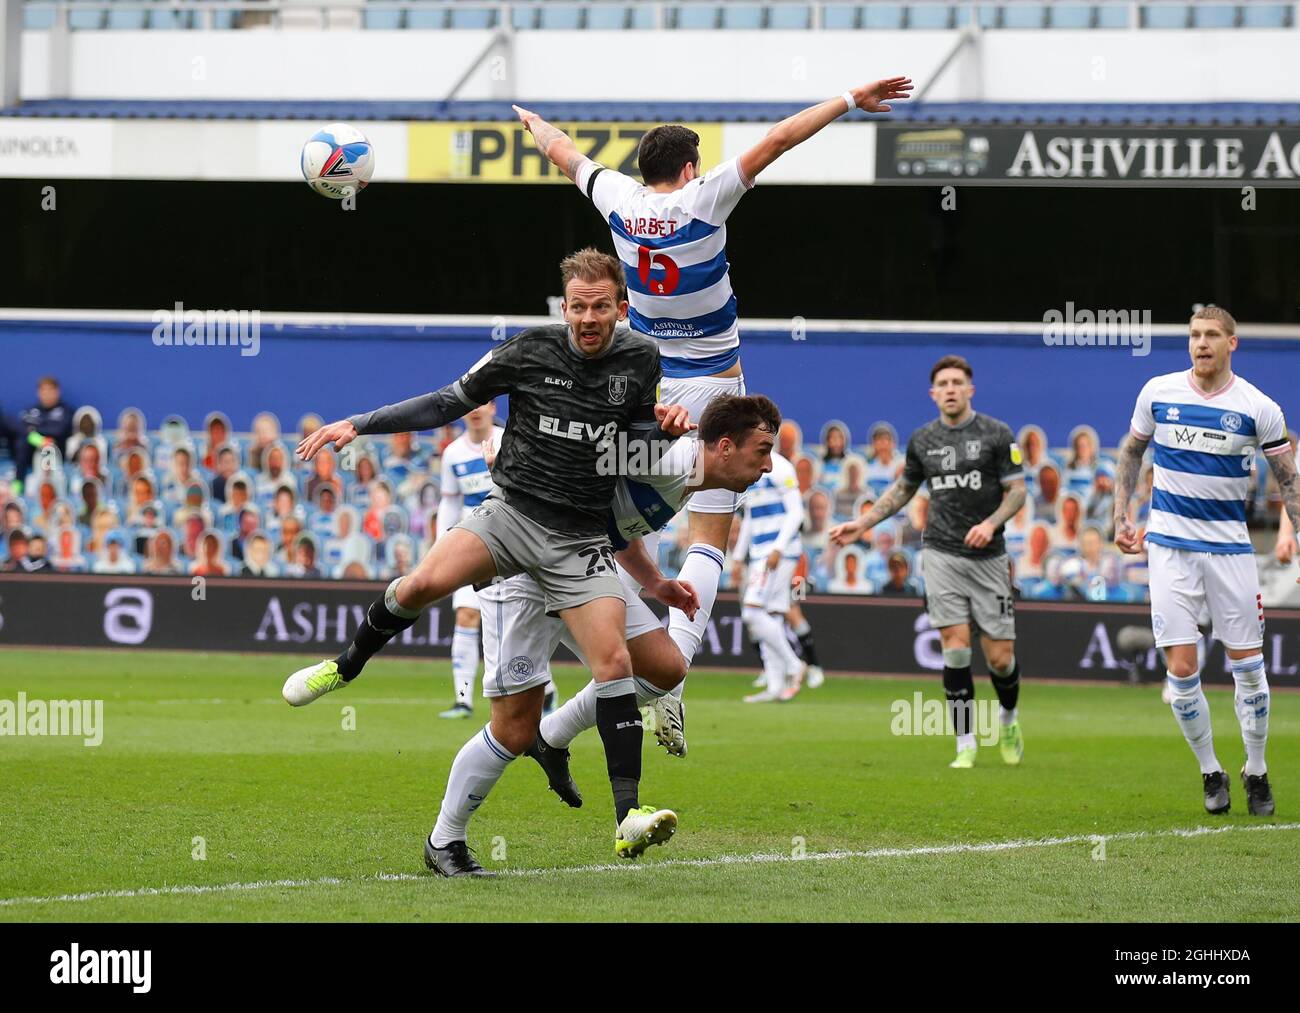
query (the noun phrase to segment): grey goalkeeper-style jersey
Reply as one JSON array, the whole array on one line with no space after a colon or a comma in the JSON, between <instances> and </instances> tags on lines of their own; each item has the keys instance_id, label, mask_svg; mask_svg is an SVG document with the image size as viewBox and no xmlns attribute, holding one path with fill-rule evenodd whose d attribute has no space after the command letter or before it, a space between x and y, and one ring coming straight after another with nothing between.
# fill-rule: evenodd
<instances>
[{"instance_id":1,"label":"grey goalkeeper-style jersey","mask_svg":"<svg viewBox=\"0 0 1300 1013\"><path fill-rule=\"evenodd\" d=\"M525 515L553 531L578 535L603 535L618 475L597 465L622 433L629 440L647 439L657 432L653 410L661 374L658 348L652 340L621 327L616 329L609 348L598 357L585 356L574 347L568 326L556 324L527 329L487 353L455 383L427 395L351 418L359 433L384 433L435 428L501 395L509 396L509 416L491 475L505 500Z\"/></svg>"},{"instance_id":2,"label":"grey goalkeeper-style jersey","mask_svg":"<svg viewBox=\"0 0 1300 1013\"><path fill-rule=\"evenodd\" d=\"M927 487L931 502L924 537L924 546L948 553L981 559L1005 553L1003 530L1000 526L988 546L976 550L963 542L969 529L987 518L1001 505L1005 484L1023 476L1021 456L1012 431L1005 423L976 411L966 422L954 427L939 418L916 430L909 439L903 476L908 482Z\"/></svg>"}]
</instances>

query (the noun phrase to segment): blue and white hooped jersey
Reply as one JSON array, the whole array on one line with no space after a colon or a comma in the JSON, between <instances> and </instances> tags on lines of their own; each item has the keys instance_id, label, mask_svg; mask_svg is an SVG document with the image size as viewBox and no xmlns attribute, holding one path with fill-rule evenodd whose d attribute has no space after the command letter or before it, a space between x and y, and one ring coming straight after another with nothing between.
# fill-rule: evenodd
<instances>
[{"instance_id":1,"label":"blue and white hooped jersey","mask_svg":"<svg viewBox=\"0 0 1300 1013\"><path fill-rule=\"evenodd\" d=\"M633 540L662 529L684 506L687 500L698 486L698 482L692 483L691 476L695 474L700 451L700 441L692 437L682 437L673 442L650 474L636 477L622 477L616 485L607 528L614 551L621 551Z\"/></svg>"},{"instance_id":2,"label":"blue and white hooped jersey","mask_svg":"<svg viewBox=\"0 0 1300 1013\"><path fill-rule=\"evenodd\" d=\"M492 490L493 486L490 471L483 457L484 445L471 442L466 431L443 450L440 493L442 497L461 496L463 508L472 508L481 504ZM499 444L502 427L494 427L493 443Z\"/></svg>"},{"instance_id":3,"label":"blue and white hooped jersey","mask_svg":"<svg viewBox=\"0 0 1300 1013\"><path fill-rule=\"evenodd\" d=\"M587 160L579 170L575 181L610 224L615 249L624 267L630 302L629 323L633 330L658 340L664 377L706 376L729 369L739 358L737 307L730 283L726 255L726 219L753 183L743 177L738 159L730 159L678 190L660 194L623 174Z\"/></svg>"},{"instance_id":4,"label":"blue and white hooped jersey","mask_svg":"<svg viewBox=\"0 0 1300 1013\"><path fill-rule=\"evenodd\" d=\"M1191 369L1152 378L1140 391L1130 429L1136 437L1151 440L1154 451L1153 491L1147 525L1147 540L1167 547L1220 554L1242 554L1254 552L1247 530L1247 494L1257 448L1270 455L1290 451L1284 416L1279 406L1250 383L1234 375L1222 389L1207 395L1194 385Z\"/></svg>"},{"instance_id":5,"label":"blue and white hooped jersey","mask_svg":"<svg viewBox=\"0 0 1300 1013\"><path fill-rule=\"evenodd\" d=\"M804 551L798 532L803 520L802 500L794 467L789 460L774 451L771 455L772 470L763 476L747 491L744 506L744 523L748 544L748 557L751 562L766 559L774 549L780 549L784 559L798 559Z\"/></svg>"}]
</instances>

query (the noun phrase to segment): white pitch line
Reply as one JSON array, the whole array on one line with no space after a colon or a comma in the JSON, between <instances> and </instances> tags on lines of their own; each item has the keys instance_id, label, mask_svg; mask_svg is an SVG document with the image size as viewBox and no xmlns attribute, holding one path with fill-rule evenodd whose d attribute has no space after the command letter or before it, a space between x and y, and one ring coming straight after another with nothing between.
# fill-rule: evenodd
<instances>
[{"instance_id":1,"label":"white pitch line","mask_svg":"<svg viewBox=\"0 0 1300 1013\"><path fill-rule=\"evenodd\" d=\"M652 871L668 868L704 868L735 865L769 864L946 855L1024 850L1074 844L1166 838L1191 838L1235 832L1251 832L1300 830L1300 823L1247 825L1229 825L1214 827L1069 835L1062 837L861 850L841 850L805 854L801 857L783 853L759 853L695 859L671 859L643 864L628 862L501 871L502 877L525 878L569 874ZM350 879L327 877L312 879L288 879L209 885L185 885L89 892L42 897L2 898L0 907L86 902L95 900L161 896L181 896L319 886L331 886L371 881L392 882L428 881L429 874L379 872L374 875Z\"/></svg>"}]
</instances>

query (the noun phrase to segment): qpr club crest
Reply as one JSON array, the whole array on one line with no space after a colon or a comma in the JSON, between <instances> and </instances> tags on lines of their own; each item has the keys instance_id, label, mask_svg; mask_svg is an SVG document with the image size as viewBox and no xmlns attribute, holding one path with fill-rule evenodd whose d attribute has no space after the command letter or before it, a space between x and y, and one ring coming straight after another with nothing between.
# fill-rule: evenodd
<instances>
[{"instance_id":1,"label":"qpr club crest","mask_svg":"<svg viewBox=\"0 0 1300 1013\"><path fill-rule=\"evenodd\" d=\"M608 390L609 400L610 404L619 405L623 404L626 396L628 385L628 381L625 375L609 376L609 385Z\"/></svg>"},{"instance_id":2,"label":"qpr club crest","mask_svg":"<svg viewBox=\"0 0 1300 1013\"><path fill-rule=\"evenodd\" d=\"M1232 433L1236 433L1241 429L1242 423L1242 419L1240 415L1234 412L1225 412L1221 418L1221 423L1225 431Z\"/></svg>"},{"instance_id":3,"label":"qpr club crest","mask_svg":"<svg viewBox=\"0 0 1300 1013\"><path fill-rule=\"evenodd\" d=\"M517 683L523 683L527 681L533 676L534 668L532 660L526 656L517 656L510 660L507 666L507 670L511 678Z\"/></svg>"},{"instance_id":4,"label":"qpr club crest","mask_svg":"<svg viewBox=\"0 0 1300 1013\"><path fill-rule=\"evenodd\" d=\"M965 445L966 459L972 461L977 460L980 455L981 449L981 441L977 439L975 440L967 440Z\"/></svg>"}]
</instances>

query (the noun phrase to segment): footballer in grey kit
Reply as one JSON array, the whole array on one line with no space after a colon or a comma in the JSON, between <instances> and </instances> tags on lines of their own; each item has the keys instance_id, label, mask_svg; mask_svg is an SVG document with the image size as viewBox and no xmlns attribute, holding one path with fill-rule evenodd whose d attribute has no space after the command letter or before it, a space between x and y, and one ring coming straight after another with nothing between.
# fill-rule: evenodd
<instances>
[{"instance_id":1,"label":"footballer in grey kit","mask_svg":"<svg viewBox=\"0 0 1300 1013\"><path fill-rule=\"evenodd\" d=\"M930 395L940 409L940 417L915 431L909 441L903 473L862 518L833 528L828 535L840 545L850 544L877 523L897 513L924 484L931 499L921 560L930 625L940 631L944 657L944 689L957 738L957 756L951 767L972 768L978 755L973 720L974 686L971 671L971 628L979 630L982 648L1001 707L1000 747L1004 761L1015 766L1023 756L1023 739L1018 719L1019 667L1014 655L1014 601L1009 560L1005 553L1003 526L1025 503L1026 493L1020 452L1006 423L972 410L973 376L969 362L958 356L945 356L932 368Z\"/></svg>"},{"instance_id":2,"label":"footballer in grey kit","mask_svg":"<svg viewBox=\"0 0 1300 1013\"><path fill-rule=\"evenodd\" d=\"M298 454L307 461L328 442L340 448L362 434L435 429L500 395L509 394L510 416L492 475L499 489L438 540L412 572L395 580L372 605L343 655L291 674L282 691L287 702L298 707L349 683L376 652L417 620L425 608L463 586L528 572L541 588L547 613L559 615L589 660L599 691L597 723L605 748L618 828L614 847L619 857L636 858L647 846L665 842L677 828L674 812L639 805L642 727L624 632L627 611L605 524L617 476L598 466L607 447L621 436L631 440L657 439L655 399L660 375L659 354L653 342L616 326L627 314L626 287L618 260L589 248L561 263L565 324L527 330L486 355L457 381L429 394L323 426L300 444ZM468 744L472 777L491 778L534 743L540 721L545 681L522 671L506 692L491 699L491 723ZM425 841L425 863L441 875L485 875L462 839L438 843ZM666 582L661 601L694 612L696 598L676 582Z\"/></svg>"}]
</instances>

